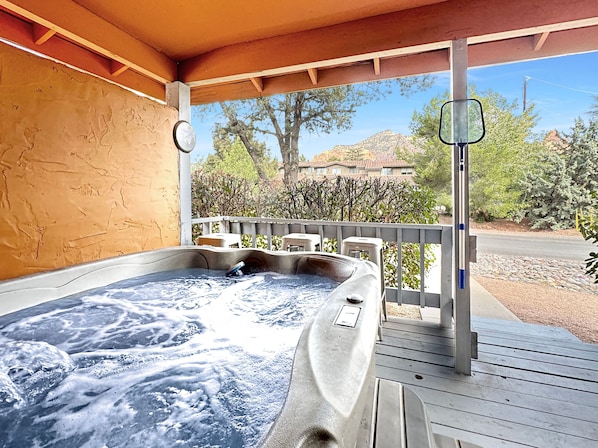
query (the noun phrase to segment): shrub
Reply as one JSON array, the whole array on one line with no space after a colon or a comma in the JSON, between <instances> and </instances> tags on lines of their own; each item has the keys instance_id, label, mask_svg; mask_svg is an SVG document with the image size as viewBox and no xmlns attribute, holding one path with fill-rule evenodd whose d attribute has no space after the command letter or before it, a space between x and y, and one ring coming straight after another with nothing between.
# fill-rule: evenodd
<instances>
[{"instance_id":1,"label":"shrub","mask_svg":"<svg viewBox=\"0 0 598 448\"><path fill-rule=\"evenodd\" d=\"M589 241L598 246L598 218L592 213L587 216L581 212L576 215L576 227L581 233L585 240ZM586 274L593 276L595 280L594 283L598 283L598 251L594 252L590 252L589 257L585 260L586 264Z\"/></svg>"},{"instance_id":2,"label":"shrub","mask_svg":"<svg viewBox=\"0 0 598 448\"><path fill-rule=\"evenodd\" d=\"M318 179L306 178L291 186L269 182L256 182L226 174L206 174L196 173L192 179L193 215L205 217L222 215L235 216L261 216L275 218L365 222L411 223L430 224L437 222L437 214L434 210L436 204L430 190L392 179L371 178L359 179L341 177ZM419 288L419 244L402 244L402 277L404 285L415 289ZM396 260L398 256L396 244L385 243L385 277L389 286L397 286ZM325 251L336 252L336 239L325 242ZM429 268L434 261L432 253L426 250L425 269ZM257 247L267 247L266 240L258 238ZM243 237L244 246L249 242ZM276 247L280 247L278 242L274 242Z\"/></svg>"}]
</instances>

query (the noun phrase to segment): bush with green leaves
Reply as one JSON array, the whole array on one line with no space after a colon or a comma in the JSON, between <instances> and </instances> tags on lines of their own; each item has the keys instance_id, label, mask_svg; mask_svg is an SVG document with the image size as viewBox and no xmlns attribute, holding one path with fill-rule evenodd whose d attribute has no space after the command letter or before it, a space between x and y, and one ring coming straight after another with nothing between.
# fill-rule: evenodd
<instances>
[{"instance_id":1,"label":"bush with green leaves","mask_svg":"<svg viewBox=\"0 0 598 448\"><path fill-rule=\"evenodd\" d=\"M582 213L578 213L576 221L577 227L584 239L591 242L598 247L598 216L596 216L592 213L588 215ZM586 264L586 274L593 276L595 280L594 283L598 283L598 250L589 253L589 257L585 260Z\"/></svg>"},{"instance_id":2,"label":"bush with green leaves","mask_svg":"<svg viewBox=\"0 0 598 448\"><path fill-rule=\"evenodd\" d=\"M208 174L197 171L192 174L192 215L196 217L225 216L245 216L249 217L262 216L268 216L274 206L278 192L277 188L271 183L227 174L212 173Z\"/></svg>"},{"instance_id":3,"label":"bush with green leaves","mask_svg":"<svg viewBox=\"0 0 598 448\"><path fill-rule=\"evenodd\" d=\"M272 216L293 219L309 219L339 221L369 222L418 223L429 224L437 222L437 214L433 211L435 204L434 197L428 188L415 186L395 179L373 178L351 178L339 176L335 178L326 178L322 179L306 178L298 182L293 186L283 186L272 210Z\"/></svg>"},{"instance_id":4,"label":"bush with green leaves","mask_svg":"<svg viewBox=\"0 0 598 448\"><path fill-rule=\"evenodd\" d=\"M291 186L280 183L252 181L229 175L195 173L192 179L193 216L205 217L223 215L234 216L255 216L303 220L403 223L433 224L437 222L437 215L434 211L435 203L432 193L428 188L415 186L395 179L367 178L360 179L341 177L320 179L306 178ZM414 289L419 288L419 244L402 244L401 251L403 284ZM398 255L396 243L385 243L385 274L387 286L397 286L396 262ZM434 261L431 251L426 251L425 269L429 268ZM335 251L337 242L332 240L326 242L326 250ZM266 241L258 239L258 247L266 247Z\"/></svg>"}]
</instances>

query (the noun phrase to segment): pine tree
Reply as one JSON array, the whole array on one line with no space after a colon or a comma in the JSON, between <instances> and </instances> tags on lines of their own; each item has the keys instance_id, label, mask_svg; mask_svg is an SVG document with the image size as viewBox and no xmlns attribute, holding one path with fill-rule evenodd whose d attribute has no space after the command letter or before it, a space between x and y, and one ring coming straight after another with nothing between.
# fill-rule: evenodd
<instances>
[{"instance_id":1,"label":"pine tree","mask_svg":"<svg viewBox=\"0 0 598 448\"><path fill-rule=\"evenodd\" d=\"M577 119L571 134L566 135L564 140L565 144L560 150L547 147L538 157L536 168L528 173L523 184L526 193L525 198L529 208L528 215L534 228L571 228L575 223L576 214L578 210L591 212L598 209L598 120L591 120L587 126L582 119Z\"/></svg>"},{"instance_id":2,"label":"pine tree","mask_svg":"<svg viewBox=\"0 0 598 448\"><path fill-rule=\"evenodd\" d=\"M536 168L528 173L520 185L528 191L525 195L525 204L528 210L527 215L534 228L550 228L554 230L562 228L570 228L575 215L576 197L580 195L580 190L574 184L567 168L564 157L553 150L546 148L536 156L537 163Z\"/></svg>"},{"instance_id":3,"label":"pine tree","mask_svg":"<svg viewBox=\"0 0 598 448\"><path fill-rule=\"evenodd\" d=\"M572 134L569 137L570 143L565 152L566 161L571 177L573 183L579 187L580 191L580 195L577 199L577 207L581 210L598 207L598 119L590 120L587 125L582 119L578 118L575 123Z\"/></svg>"}]
</instances>

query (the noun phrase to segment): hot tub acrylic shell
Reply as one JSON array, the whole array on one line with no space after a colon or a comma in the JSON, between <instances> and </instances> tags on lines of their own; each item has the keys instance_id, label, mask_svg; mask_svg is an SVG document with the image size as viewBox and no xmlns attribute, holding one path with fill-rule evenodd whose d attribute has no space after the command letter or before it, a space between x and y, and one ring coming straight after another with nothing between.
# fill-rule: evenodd
<instances>
[{"instance_id":1,"label":"hot tub acrylic shell","mask_svg":"<svg viewBox=\"0 0 598 448\"><path fill-rule=\"evenodd\" d=\"M245 272L260 272L271 271L286 274L305 274L325 276L342 282L328 297L317 313L305 326L295 352L289 389L282 411L260 444L263 448L278 447L346 447L367 446L369 437L368 423L374 388L374 350L380 315L380 291L379 272L373 264L335 254L274 252L255 249L228 249L201 247L175 247L112 258L0 282L0 315L138 276L175 269L200 268L225 271L241 261L245 263ZM354 327L335 324L344 305L358 308L359 315ZM346 300L349 295L359 295L364 301L353 305Z\"/></svg>"}]
</instances>

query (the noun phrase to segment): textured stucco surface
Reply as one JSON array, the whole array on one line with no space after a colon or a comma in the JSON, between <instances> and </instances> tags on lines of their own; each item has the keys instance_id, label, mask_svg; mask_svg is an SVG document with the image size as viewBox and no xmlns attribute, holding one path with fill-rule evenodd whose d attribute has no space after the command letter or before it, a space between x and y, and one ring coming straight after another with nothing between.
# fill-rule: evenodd
<instances>
[{"instance_id":1,"label":"textured stucco surface","mask_svg":"<svg viewBox=\"0 0 598 448\"><path fill-rule=\"evenodd\" d=\"M139 96L104 81L0 43L0 280L106 257L179 244L178 154L172 138L172 130L177 118L176 110Z\"/></svg>"}]
</instances>

